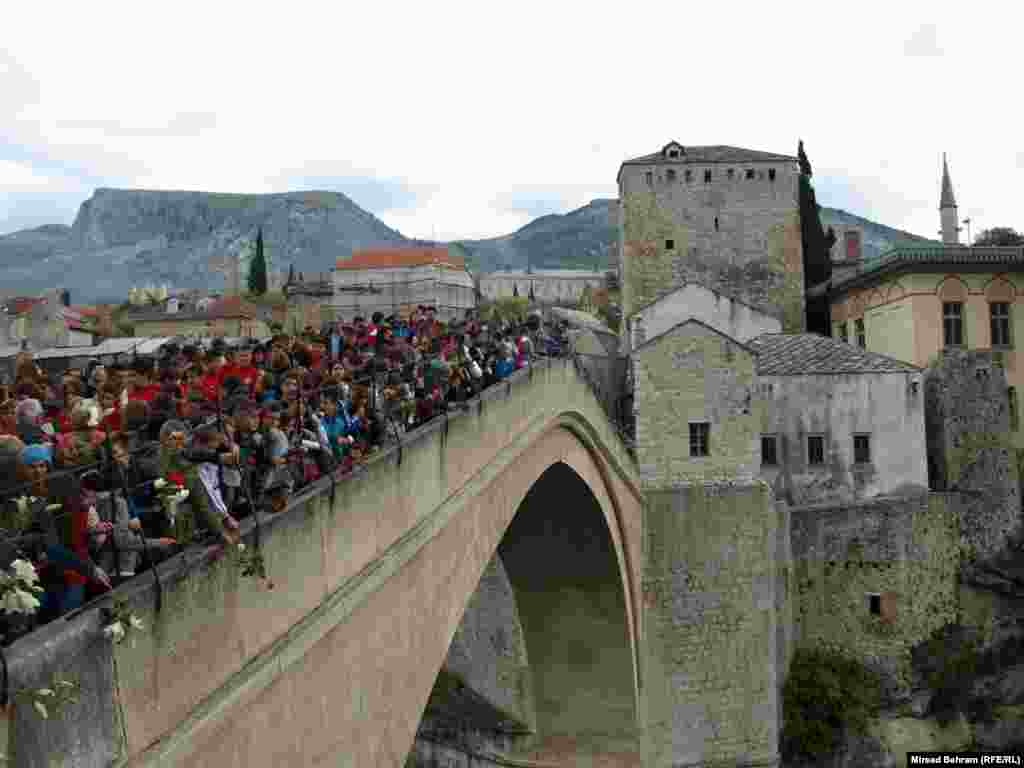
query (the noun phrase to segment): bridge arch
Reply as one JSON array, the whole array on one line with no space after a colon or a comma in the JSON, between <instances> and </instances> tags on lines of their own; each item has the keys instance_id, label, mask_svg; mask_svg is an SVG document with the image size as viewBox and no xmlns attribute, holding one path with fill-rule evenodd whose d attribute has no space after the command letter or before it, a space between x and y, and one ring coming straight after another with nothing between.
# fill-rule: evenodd
<instances>
[{"instance_id":1,"label":"bridge arch","mask_svg":"<svg viewBox=\"0 0 1024 768\"><path fill-rule=\"evenodd\" d=\"M639 667L631 585L630 558L623 544L622 510L602 462L580 434L581 422L571 414L564 414L547 429L522 457L486 491L483 498L501 498L499 518L508 522L497 543L483 583L461 603L455 623L472 621L472 633L459 626L460 645L468 644L462 634L481 634L480 616L514 624L524 643L525 675L506 677L504 685L486 672L504 660L494 658L483 637L476 636L476 663L485 669L467 670L467 648L461 647L459 691L452 695L452 653L436 662L442 668L430 697L431 732L451 713L466 715L464 682L517 711L519 724L532 728L534 735L516 740L516 755L559 764L586 756L625 765L639 761ZM429 764L445 751L418 738L416 746L419 764ZM486 706L479 708L476 727L486 730L491 713ZM490 626L495 638L506 636L502 628ZM501 601L515 602L513 608L502 610ZM510 590L495 587L505 579Z\"/></svg>"}]
</instances>

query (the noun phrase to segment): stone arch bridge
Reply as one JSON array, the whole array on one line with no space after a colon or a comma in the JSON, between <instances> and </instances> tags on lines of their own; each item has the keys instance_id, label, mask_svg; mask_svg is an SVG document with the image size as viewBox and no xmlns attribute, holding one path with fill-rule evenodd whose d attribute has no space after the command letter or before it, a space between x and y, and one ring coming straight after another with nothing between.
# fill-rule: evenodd
<instances>
[{"instance_id":1,"label":"stone arch bridge","mask_svg":"<svg viewBox=\"0 0 1024 768\"><path fill-rule=\"evenodd\" d=\"M45 722L19 706L9 724L9 750L15 766L306 766L505 765L682 766L724 761L732 765L773 765L777 760L777 618L775 506L766 487L643 489L636 466L572 362L552 359L488 391L466 411L429 424L346 480L320 480L262 526L262 547L273 588L241 575L237 563L192 552L161 565L162 607L155 611L154 584L146 576L118 590L148 630L116 647L102 639L100 611L88 607L12 646L7 656L15 685L44 686L57 671L79 679L82 695ZM755 544L737 558L735 542L744 537Z\"/></svg>"}]
</instances>

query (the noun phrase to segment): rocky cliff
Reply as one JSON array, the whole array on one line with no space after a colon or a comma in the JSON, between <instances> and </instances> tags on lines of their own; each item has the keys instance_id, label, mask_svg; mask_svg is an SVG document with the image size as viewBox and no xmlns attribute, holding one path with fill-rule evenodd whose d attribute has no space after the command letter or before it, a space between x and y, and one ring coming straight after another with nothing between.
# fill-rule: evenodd
<instances>
[{"instance_id":1,"label":"rocky cliff","mask_svg":"<svg viewBox=\"0 0 1024 768\"><path fill-rule=\"evenodd\" d=\"M72 291L75 301L123 300L132 285L168 283L173 288L221 287L221 278L209 276L208 261L212 257L238 254L251 246L258 228L262 227L271 268L286 269L291 265L308 274L331 270L336 259L361 246L416 243L389 227L341 193L316 191L261 195L110 189L100 188L82 204L73 226L51 225L0 236L0 289L8 293L34 294L51 287L64 286ZM571 212L540 217L511 234L488 239L456 241L473 271L491 271L503 268L574 268L603 270L617 263L617 201L600 199ZM872 256L899 242L924 240L836 209L822 208L822 224L839 232L850 224L863 230L864 256Z\"/></svg>"}]
</instances>

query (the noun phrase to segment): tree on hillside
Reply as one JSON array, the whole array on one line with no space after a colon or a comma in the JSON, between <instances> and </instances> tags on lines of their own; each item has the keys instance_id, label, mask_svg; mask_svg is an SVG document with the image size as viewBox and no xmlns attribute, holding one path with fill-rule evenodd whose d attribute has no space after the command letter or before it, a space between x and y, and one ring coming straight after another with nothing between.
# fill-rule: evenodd
<instances>
[{"instance_id":1,"label":"tree on hillside","mask_svg":"<svg viewBox=\"0 0 1024 768\"><path fill-rule=\"evenodd\" d=\"M811 181L812 169L801 139L798 146L798 161L800 166L799 191L799 206L805 289L828 281L831 277L831 251L836 239L834 231L824 232L820 218L820 210ZM826 297L808 297L806 303L806 323L808 332L831 335L830 313Z\"/></svg>"},{"instance_id":2,"label":"tree on hillside","mask_svg":"<svg viewBox=\"0 0 1024 768\"><path fill-rule=\"evenodd\" d=\"M287 280L287 284L293 284L295 281L295 273L294 262L290 266Z\"/></svg>"},{"instance_id":3,"label":"tree on hillside","mask_svg":"<svg viewBox=\"0 0 1024 768\"><path fill-rule=\"evenodd\" d=\"M1018 232L1014 229L1010 227L994 227L982 231L975 239L973 244L976 246L1017 246L1024 245L1024 234Z\"/></svg>"},{"instance_id":4,"label":"tree on hillside","mask_svg":"<svg viewBox=\"0 0 1024 768\"><path fill-rule=\"evenodd\" d=\"M517 283L514 283L513 290L513 297L519 298L519 295Z\"/></svg>"},{"instance_id":5,"label":"tree on hillside","mask_svg":"<svg viewBox=\"0 0 1024 768\"><path fill-rule=\"evenodd\" d=\"M255 253L250 264L250 268L248 278L248 288L250 293L256 295L261 295L267 292L267 267L264 252L264 247L262 229L260 228L257 235Z\"/></svg>"}]
</instances>

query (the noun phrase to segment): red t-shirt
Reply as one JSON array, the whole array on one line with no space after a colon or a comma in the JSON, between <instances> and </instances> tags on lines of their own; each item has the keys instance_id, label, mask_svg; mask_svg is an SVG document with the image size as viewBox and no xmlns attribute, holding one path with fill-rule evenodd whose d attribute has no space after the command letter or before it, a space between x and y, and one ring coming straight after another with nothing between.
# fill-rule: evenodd
<instances>
[{"instance_id":1,"label":"red t-shirt","mask_svg":"<svg viewBox=\"0 0 1024 768\"><path fill-rule=\"evenodd\" d=\"M221 384L227 378L232 376L238 378L244 386L251 388L259 375L258 369L253 366L246 366L232 365L221 368L220 379Z\"/></svg>"},{"instance_id":2,"label":"red t-shirt","mask_svg":"<svg viewBox=\"0 0 1024 768\"><path fill-rule=\"evenodd\" d=\"M148 403L156 397L161 392L161 386L158 384L149 384L141 388L134 388L128 395L128 400L141 400Z\"/></svg>"},{"instance_id":3,"label":"red t-shirt","mask_svg":"<svg viewBox=\"0 0 1024 768\"><path fill-rule=\"evenodd\" d=\"M201 377L198 382L200 388L205 398L212 402L214 402L219 399L220 389L220 380L218 372L213 374L207 374Z\"/></svg>"}]
</instances>

